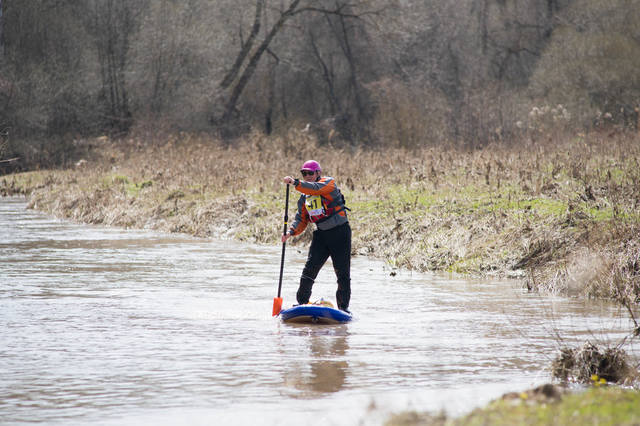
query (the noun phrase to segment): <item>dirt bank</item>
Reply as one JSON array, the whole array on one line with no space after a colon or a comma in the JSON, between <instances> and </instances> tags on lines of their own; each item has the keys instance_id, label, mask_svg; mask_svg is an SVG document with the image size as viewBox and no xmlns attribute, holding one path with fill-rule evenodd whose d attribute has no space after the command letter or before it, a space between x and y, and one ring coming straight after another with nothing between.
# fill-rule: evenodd
<instances>
[{"instance_id":1,"label":"dirt bank","mask_svg":"<svg viewBox=\"0 0 640 426\"><path fill-rule=\"evenodd\" d=\"M256 134L230 147L207 137L179 133L168 137L140 136L113 141L105 137L74 142L80 158L72 168L22 173L0 177L0 194L28 194L30 207L64 218L88 223L186 233L198 236L228 238L278 245L284 205L284 188L280 177L295 173L304 159L315 158L324 166L325 173L334 176L345 194L354 232L353 253L385 258L391 265L419 270L447 271L466 274L518 277L531 289L585 296L607 297L634 302L640 298L640 140L637 135L581 135L560 140L522 144L515 148L504 144L470 152L458 149L430 148L419 150L343 148L319 146L303 133L270 139ZM309 238L308 232L293 244L304 244Z\"/></svg>"}]
</instances>

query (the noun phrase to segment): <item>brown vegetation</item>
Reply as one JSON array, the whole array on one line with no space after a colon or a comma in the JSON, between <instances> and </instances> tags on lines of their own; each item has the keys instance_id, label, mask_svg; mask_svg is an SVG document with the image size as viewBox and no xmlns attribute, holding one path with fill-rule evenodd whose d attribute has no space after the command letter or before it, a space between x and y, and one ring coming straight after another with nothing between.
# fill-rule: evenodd
<instances>
[{"instance_id":1,"label":"brown vegetation","mask_svg":"<svg viewBox=\"0 0 640 426\"><path fill-rule=\"evenodd\" d=\"M30 1L4 0L0 8L0 132L9 129L9 146L0 153L0 161L20 156L22 169L69 164L73 150L70 140L106 134L121 137L139 126L160 124L171 131L204 132L215 138L223 135L229 145L253 132L285 135L292 126L315 128L325 141L372 146L419 148L447 144L480 148L494 142L517 144L526 137L540 137L536 121L580 131L611 125L637 131L640 92L638 64L639 8L625 0L568 0L495 2L488 0L403 1L369 0L232 0L175 2L171 0L131 2L127 0L34 0ZM543 104L566 106L544 110Z\"/></svg>"},{"instance_id":2,"label":"brown vegetation","mask_svg":"<svg viewBox=\"0 0 640 426\"><path fill-rule=\"evenodd\" d=\"M383 258L395 266L415 269L524 278L529 289L583 296L613 298L625 304L632 314L640 297L639 216L637 207L640 202L640 145L637 136L596 134L559 138L556 143L531 142L521 149L498 143L477 151L437 148L410 150L402 148L371 149L319 146L307 133L292 131L283 137L269 138L256 134L231 147L205 136L178 134L163 138L148 134L112 141L105 137L76 141L76 149L84 155L73 169L22 174L0 179L2 193L29 193L30 206L81 222L182 232L204 237L219 236L270 244L278 242L284 194L281 176L294 173L305 159L314 158L324 165L325 172L335 177L346 195L354 231L354 252Z\"/></svg>"},{"instance_id":3,"label":"brown vegetation","mask_svg":"<svg viewBox=\"0 0 640 426\"><path fill-rule=\"evenodd\" d=\"M581 348L563 348L560 354L552 363L552 376L565 382L569 381L585 384L596 383L630 383L638 379L638 370L632 366L629 355L620 347L610 347L600 348L588 341Z\"/></svg>"}]
</instances>

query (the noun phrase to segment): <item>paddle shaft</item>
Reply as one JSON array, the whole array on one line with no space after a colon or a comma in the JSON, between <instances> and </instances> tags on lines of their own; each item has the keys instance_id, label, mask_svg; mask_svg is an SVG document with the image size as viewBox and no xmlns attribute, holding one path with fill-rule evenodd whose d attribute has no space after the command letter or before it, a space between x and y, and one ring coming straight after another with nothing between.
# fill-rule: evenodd
<instances>
[{"instance_id":1,"label":"paddle shaft","mask_svg":"<svg viewBox=\"0 0 640 426\"><path fill-rule=\"evenodd\" d=\"M281 296L282 280L283 276L284 260L285 256L286 240L282 245L282 250L280 270L278 290L277 297L280 298ZM283 235L286 235L287 231L288 223L288 213L289 191L289 183L286 186L286 198L285 205L284 222Z\"/></svg>"}]
</instances>

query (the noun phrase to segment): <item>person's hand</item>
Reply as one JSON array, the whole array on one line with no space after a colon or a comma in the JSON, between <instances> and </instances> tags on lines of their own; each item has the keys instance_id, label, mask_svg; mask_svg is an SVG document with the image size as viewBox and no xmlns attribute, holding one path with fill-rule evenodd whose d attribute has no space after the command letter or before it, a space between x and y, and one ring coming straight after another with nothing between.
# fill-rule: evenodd
<instances>
[{"instance_id":1,"label":"person's hand","mask_svg":"<svg viewBox=\"0 0 640 426\"><path fill-rule=\"evenodd\" d=\"M282 241L282 243L284 243L289 239L291 235L288 233L284 234L283 234L281 239Z\"/></svg>"},{"instance_id":2,"label":"person's hand","mask_svg":"<svg viewBox=\"0 0 640 426\"><path fill-rule=\"evenodd\" d=\"M295 179L290 176L287 176L283 178L283 182L286 184L293 184Z\"/></svg>"}]
</instances>

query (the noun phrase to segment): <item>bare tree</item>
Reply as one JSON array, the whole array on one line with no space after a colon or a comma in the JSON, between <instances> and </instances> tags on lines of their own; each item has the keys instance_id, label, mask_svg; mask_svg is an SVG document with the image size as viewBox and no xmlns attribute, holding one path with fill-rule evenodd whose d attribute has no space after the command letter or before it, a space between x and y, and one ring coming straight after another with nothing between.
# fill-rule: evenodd
<instances>
[{"instance_id":1,"label":"bare tree","mask_svg":"<svg viewBox=\"0 0 640 426\"><path fill-rule=\"evenodd\" d=\"M286 24L293 18L299 15L312 13L339 17L342 21L341 27L337 27L334 32L342 31L344 36L346 29L345 20L358 19L377 12L368 8L370 2L353 0L333 1L291 0L284 8L270 8L274 17L273 23L265 30L260 42L257 37L262 33L261 19L265 19L266 0L256 0L254 18L249 37L241 44L240 49L232 65L221 82L219 88L222 93L223 105L221 112L212 116L212 121L222 129L224 134L231 135L237 126L236 118L238 114L237 106L240 98L258 68L261 58L269 49L276 36L284 29ZM346 54L351 55L349 41L343 38L343 44ZM356 74L352 71L352 81L357 84Z\"/></svg>"},{"instance_id":2,"label":"bare tree","mask_svg":"<svg viewBox=\"0 0 640 426\"><path fill-rule=\"evenodd\" d=\"M104 108L103 113L106 124L116 131L125 131L131 126L132 114L130 108L128 90L125 71L129 58L131 39L138 28L138 17L145 6L145 2L137 2L133 3L126 0L92 0L86 3L85 18L84 22L87 33L91 36L97 56L102 87L98 97Z\"/></svg>"},{"instance_id":3,"label":"bare tree","mask_svg":"<svg viewBox=\"0 0 640 426\"><path fill-rule=\"evenodd\" d=\"M348 76L348 82L353 96L356 115L355 122L364 122L367 114L363 97L363 92L355 53L353 47L352 32L353 28L346 22L345 15L341 14L336 15L335 23L329 14L325 12L324 14L328 24L337 40L348 66L349 71ZM335 1L336 9L345 10L349 5L343 1Z\"/></svg>"},{"instance_id":4,"label":"bare tree","mask_svg":"<svg viewBox=\"0 0 640 426\"><path fill-rule=\"evenodd\" d=\"M638 0L511 0L155 0L0 0L0 96L0 120L23 132L24 140L38 134L51 145L75 132L127 131L135 121L160 122L186 130L211 130L211 124L226 137L240 134L251 126L261 126L266 133L289 126L326 125L346 139L412 146L453 140L473 146L510 134L516 113L535 101L529 95L558 102L571 98L574 105L627 111L637 103ZM590 54L597 45L600 56Z\"/></svg>"},{"instance_id":5,"label":"bare tree","mask_svg":"<svg viewBox=\"0 0 640 426\"><path fill-rule=\"evenodd\" d=\"M228 134L230 130L228 126L232 120L236 110L236 106L239 98L256 69L261 58L269 46L274 37L280 32L286 21L299 12L298 7L302 0L293 0L286 9L282 10L279 17L266 34L263 40L253 52L249 54L249 50L246 45L252 44L257 33L253 31L249 41L242 46L237 58L229 72L222 82L221 88L231 87L229 95L224 107L222 115L218 118L214 118L215 121L223 126L224 133ZM264 0L256 0L256 19L254 20L254 30L259 31L260 25L255 23L261 19L260 17ZM239 70L246 60L247 64L242 72ZM235 84L230 82L235 80Z\"/></svg>"},{"instance_id":6,"label":"bare tree","mask_svg":"<svg viewBox=\"0 0 640 426\"><path fill-rule=\"evenodd\" d=\"M640 95L640 6L637 0L598 1L594 0L577 0L559 15L560 26L558 31L553 33L552 39L541 60L532 79L531 87L536 97L565 105L581 125L587 126L599 122L604 114L611 115L611 120L626 127L636 128Z\"/></svg>"},{"instance_id":7,"label":"bare tree","mask_svg":"<svg viewBox=\"0 0 640 426\"><path fill-rule=\"evenodd\" d=\"M2 4L2 0L0 0L0 64L3 62L4 58L4 21Z\"/></svg>"},{"instance_id":8,"label":"bare tree","mask_svg":"<svg viewBox=\"0 0 640 426\"><path fill-rule=\"evenodd\" d=\"M207 58L222 56L222 52L210 43L210 39L219 41L218 35L211 30L206 6L201 0L158 0L149 4L149 9L139 17L140 27L132 41L130 56L127 67L128 81L132 103L131 107L137 114L136 119L156 121L160 120L169 125L184 128L196 126L198 111L205 108L204 103L203 88L210 77L208 69L211 65Z\"/></svg>"}]
</instances>

